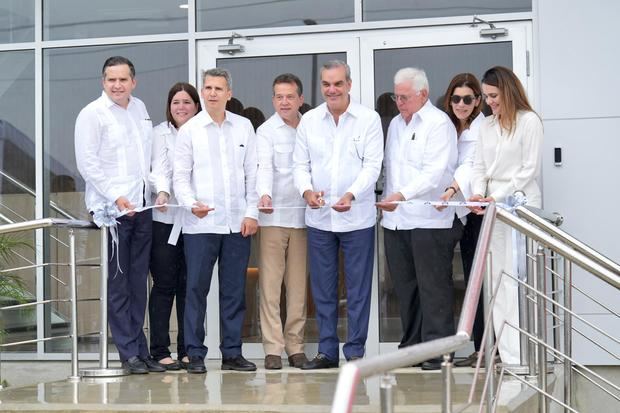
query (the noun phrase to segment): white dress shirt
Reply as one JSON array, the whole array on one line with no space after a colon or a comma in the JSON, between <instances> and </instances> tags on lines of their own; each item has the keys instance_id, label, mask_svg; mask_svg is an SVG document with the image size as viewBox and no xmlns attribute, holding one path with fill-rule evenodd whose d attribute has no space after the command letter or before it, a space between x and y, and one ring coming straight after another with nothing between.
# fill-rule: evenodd
<instances>
[{"instance_id":1,"label":"white dress shirt","mask_svg":"<svg viewBox=\"0 0 620 413\"><path fill-rule=\"evenodd\" d=\"M337 126L325 103L305 113L297 129L297 137L294 152L294 176L295 186L301 196L306 190L324 191L324 199L328 206L316 209L306 208L305 218L307 226L326 231L345 232L373 227L376 222L376 213L374 187L380 172L383 153L383 137L379 115L374 111L354 102L350 102L348 109L340 116ZM351 209L345 212L338 212L329 207L337 202L347 192L353 193L354 198Z\"/></svg>"},{"instance_id":2,"label":"white dress shirt","mask_svg":"<svg viewBox=\"0 0 620 413\"><path fill-rule=\"evenodd\" d=\"M454 173L454 179L458 184L459 188L459 192L454 196L452 200L459 201L465 201L470 198L473 194L471 190L471 172L473 164L475 152L475 148L478 137L480 126L485 118L484 113L479 113L477 117L473 120L468 129L464 130L458 138L457 148L458 150L458 158L457 167ZM459 207L455 210L459 218L466 216L472 211L465 207Z\"/></svg>"},{"instance_id":3,"label":"white dress shirt","mask_svg":"<svg viewBox=\"0 0 620 413\"><path fill-rule=\"evenodd\" d=\"M152 203L154 204L159 192L165 192L169 194L168 204L178 204L172 190L172 164L174 157L174 151L177 133L177 129L166 120L154 128L151 165L151 173L149 177L152 190ZM168 224L173 224L178 208L168 208L164 213L155 208L153 211L153 221Z\"/></svg>"},{"instance_id":4,"label":"white dress shirt","mask_svg":"<svg viewBox=\"0 0 620 413\"><path fill-rule=\"evenodd\" d=\"M496 202L505 202L507 196L519 190L524 192L529 205L540 207L541 203L541 190L536 180L540 177L543 136L543 128L541 120L535 112L521 111L517 113L516 124L511 134L501 128L499 122L494 115L487 117L480 127L479 135L472 172L472 192L476 194L493 197Z\"/></svg>"},{"instance_id":5,"label":"white dress shirt","mask_svg":"<svg viewBox=\"0 0 620 413\"><path fill-rule=\"evenodd\" d=\"M181 205L188 206L187 210L182 211L182 231L189 234L202 233L215 233L220 234L239 233L244 217L258 219L256 184L257 161L256 148L256 139L253 127L249 120L227 111L225 119L221 126L212 120L207 111L203 110L184 124L178 132L173 165L173 185L176 198ZM216 209L203 218L197 217L188 210L197 201Z\"/></svg>"},{"instance_id":6,"label":"white dress shirt","mask_svg":"<svg viewBox=\"0 0 620 413\"><path fill-rule=\"evenodd\" d=\"M296 129L286 124L277 112L275 113L257 129L257 151L258 157L257 190L258 196L269 195L272 200L272 205L276 207L271 214L259 213L259 226L277 226L291 228L305 228L304 216L305 212L303 208L295 209L277 209L277 207L303 207L307 204L294 187L293 176L293 156L296 134Z\"/></svg>"},{"instance_id":7,"label":"white dress shirt","mask_svg":"<svg viewBox=\"0 0 620 413\"><path fill-rule=\"evenodd\" d=\"M457 160L457 136L455 127L447 115L427 101L421 109L415 113L408 125L401 115L397 115L390 123L386 145L385 168L386 183L384 195L400 192L407 200L438 200L445 190L452 182ZM384 228L406 230L420 228L452 228L455 211L454 207L448 207L439 212L433 206L400 204L393 212L383 212L382 224Z\"/></svg>"},{"instance_id":8,"label":"white dress shirt","mask_svg":"<svg viewBox=\"0 0 620 413\"><path fill-rule=\"evenodd\" d=\"M132 96L126 109L114 103L103 91L100 97L83 108L76 119L75 130L75 150L77 167L86 184L85 199L86 207L91 211L97 207L116 202L119 197L124 196L136 207L150 204L150 194L149 180L152 133L152 122L142 101Z\"/></svg>"}]
</instances>

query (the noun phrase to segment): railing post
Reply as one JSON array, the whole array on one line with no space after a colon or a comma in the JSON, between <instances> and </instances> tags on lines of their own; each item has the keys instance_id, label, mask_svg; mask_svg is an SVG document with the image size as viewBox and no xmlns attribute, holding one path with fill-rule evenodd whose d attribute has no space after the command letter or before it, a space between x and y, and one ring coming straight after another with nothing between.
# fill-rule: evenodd
<instances>
[{"instance_id":1,"label":"railing post","mask_svg":"<svg viewBox=\"0 0 620 413\"><path fill-rule=\"evenodd\" d=\"M451 354L443 354L443 361L441 365L443 387L442 408L442 413L452 413L452 369Z\"/></svg>"},{"instance_id":2,"label":"railing post","mask_svg":"<svg viewBox=\"0 0 620 413\"><path fill-rule=\"evenodd\" d=\"M105 226L101 228L101 246L100 275L100 358L100 369L108 369L108 328L107 305L107 299L108 293L107 289L108 271L108 230Z\"/></svg>"},{"instance_id":3,"label":"railing post","mask_svg":"<svg viewBox=\"0 0 620 413\"><path fill-rule=\"evenodd\" d=\"M79 379L78 372L78 336L77 301L77 279L76 262L75 239L74 230L70 228L68 231L69 235L70 259L69 258L70 276L70 294L71 316L71 374L70 379Z\"/></svg>"},{"instance_id":4,"label":"railing post","mask_svg":"<svg viewBox=\"0 0 620 413\"><path fill-rule=\"evenodd\" d=\"M527 323L525 327L525 330L532 335L536 335L536 306L535 302L536 296L534 292L537 283L536 279L537 275L536 267L532 261L532 264L528 266L528 273L527 284L531 287L526 294L527 300ZM527 338L527 357L529 372L529 377L532 378L538 374L536 363L536 345L534 341ZM530 244L528 247L532 255L534 256L534 245L532 239Z\"/></svg>"},{"instance_id":5,"label":"railing post","mask_svg":"<svg viewBox=\"0 0 620 413\"><path fill-rule=\"evenodd\" d=\"M530 322L530 307L528 297L528 289L520 284L518 285L519 302L519 321L520 325L524 330L529 332L531 331ZM531 258L533 254L533 241L530 237L526 237L525 243L526 247L526 282L529 283L532 278L534 273L533 266L533 261ZM521 366L527 366L529 370L529 339L525 334L520 334L520 352ZM529 371L528 374L532 376L533 372Z\"/></svg>"},{"instance_id":6,"label":"railing post","mask_svg":"<svg viewBox=\"0 0 620 413\"><path fill-rule=\"evenodd\" d=\"M491 368L493 360L491 356L494 345L494 332L493 319L489 316L493 310L490 306L490 304L493 300L492 264L492 254L489 250L486 261L486 269L485 278L483 286L484 298L484 318L488 322L486 338L484 345L485 359L485 367L489 380L488 379L487 400L487 412L491 413L493 406L493 400L495 392L495 379L494 372Z\"/></svg>"},{"instance_id":7,"label":"railing post","mask_svg":"<svg viewBox=\"0 0 620 413\"><path fill-rule=\"evenodd\" d=\"M566 311L564 311L564 353L566 357L564 359L564 403L572 408L572 362L567 358L572 357L572 315ZM564 256L564 272L563 301L564 307L569 310L572 310L572 263Z\"/></svg>"},{"instance_id":8,"label":"railing post","mask_svg":"<svg viewBox=\"0 0 620 413\"><path fill-rule=\"evenodd\" d=\"M393 388L395 380L394 376L390 373L386 373L381 377L380 384L380 413L394 413Z\"/></svg>"},{"instance_id":9,"label":"railing post","mask_svg":"<svg viewBox=\"0 0 620 413\"><path fill-rule=\"evenodd\" d=\"M547 404L545 395L542 393L547 391L547 356L546 349L543 343L546 343L546 322L545 299L542 295L546 293L545 262L546 256L542 245L538 244L536 256L537 271L536 284L536 289L539 293L536 298L537 332L537 337L539 341L537 348L538 376L538 386L541 391L539 394L539 413L547 413Z\"/></svg>"},{"instance_id":10,"label":"railing post","mask_svg":"<svg viewBox=\"0 0 620 413\"><path fill-rule=\"evenodd\" d=\"M551 319L552 324L553 344L554 349L561 351L560 334L557 328L559 322L557 316L559 317L559 311L558 306L553 302L558 301L559 294L558 291L557 272L558 268L557 261L560 257L552 250L550 250L550 266L552 271L550 275L551 287L551 293L550 295L553 301L551 305L551 313L554 315ZM561 358L554 353L553 358L558 360Z\"/></svg>"}]
</instances>

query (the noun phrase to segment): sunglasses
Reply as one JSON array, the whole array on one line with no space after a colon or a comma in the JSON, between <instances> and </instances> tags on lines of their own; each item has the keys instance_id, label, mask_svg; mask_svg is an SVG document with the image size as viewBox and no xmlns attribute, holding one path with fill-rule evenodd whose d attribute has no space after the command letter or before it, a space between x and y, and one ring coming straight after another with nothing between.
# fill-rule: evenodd
<instances>
[{"instance_id":1,"label":"sunglasses","mask_svg":"<svg viewBox=\"0 0 620 413\"><path fill-rule=\"evenodd\" d=\"M473 103L475 101L476 97L472 95L461 96L457 95L452 95L450 98L451 103L456 104L460 103L462 99L465 105L469 105Z\"/></svg>"}]
</instances>

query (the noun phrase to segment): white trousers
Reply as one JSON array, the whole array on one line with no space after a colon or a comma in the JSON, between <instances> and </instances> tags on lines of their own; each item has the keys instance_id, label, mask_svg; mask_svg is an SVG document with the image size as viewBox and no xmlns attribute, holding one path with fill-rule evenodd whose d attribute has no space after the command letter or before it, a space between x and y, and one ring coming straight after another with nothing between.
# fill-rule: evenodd
<instances>
[{"instance_id":1,"label":"white trousers","mask_svg":"<svg viewBox=\"0 0 620 413\"><path fill-rule=\"evenodd\" d=\"M498 348L503 364L520 364L520 336L519 331L508 325L504 325L500 337L500 330L505 321L519 327L518 282L505 274L499 278L503 271L517 277L513 270L512 231L510 227L497 220L494 226L490 247L492 258L492 289L494 290L499 282L497 293L493 310L493 324L496 336L499 341Z\"/></svg>"}]
</instances>

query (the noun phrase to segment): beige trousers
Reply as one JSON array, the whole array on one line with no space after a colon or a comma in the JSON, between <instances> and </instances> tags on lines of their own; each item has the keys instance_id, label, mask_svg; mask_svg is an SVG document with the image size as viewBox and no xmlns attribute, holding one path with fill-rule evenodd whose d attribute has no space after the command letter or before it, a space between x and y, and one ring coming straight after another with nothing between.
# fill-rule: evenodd
<instances>
[{"instance_id":1,"label":"beige trousers","mask_svg":"<svg viewBox=\"0 0 620 413\"><path fill-rule=\"evenodd\" d=\"M259 260L260 323L265 354L281 355L284 350L289 355L304 352L304 331L306 319L307 303L307 237L305 229L286 228L274 226L260 227L259 242L260 247ZM280 313L281 290L283 283L286 288L286 321L283 329Z\"/></svg>"}]
</instances>

